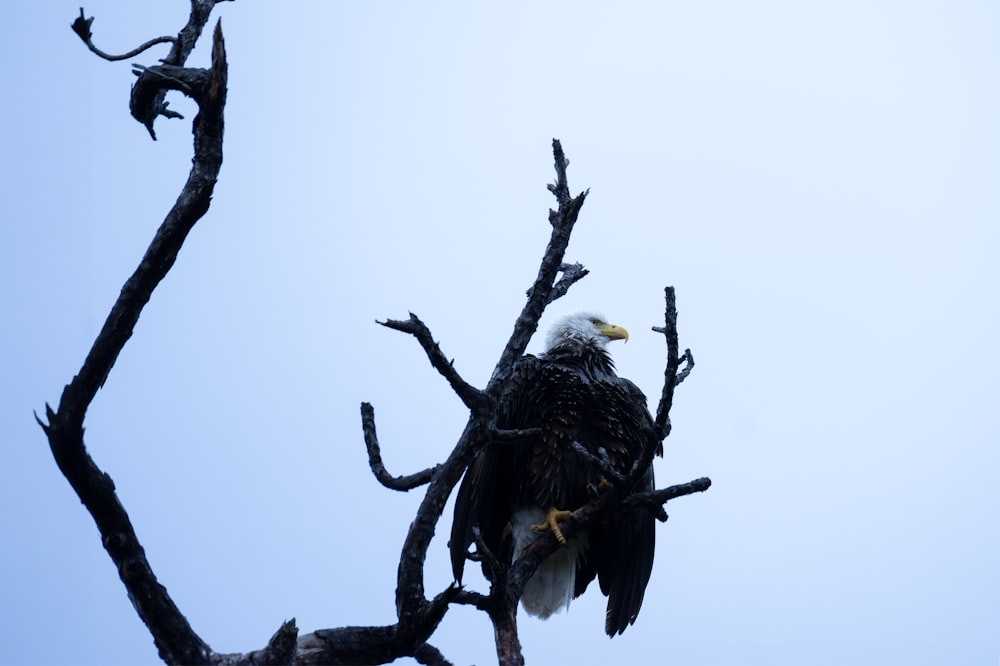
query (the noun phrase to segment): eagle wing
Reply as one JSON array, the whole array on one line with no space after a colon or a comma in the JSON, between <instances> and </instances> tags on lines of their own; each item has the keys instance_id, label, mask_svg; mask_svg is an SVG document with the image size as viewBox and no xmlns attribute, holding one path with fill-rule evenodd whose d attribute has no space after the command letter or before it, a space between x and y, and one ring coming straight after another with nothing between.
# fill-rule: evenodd
<instances>
[{"instance_id":1,"label":"eagle wing","mask_svg":"<svg viewBox=\"0 0 1000 666\"><path fill-rule=\"evenodd\" d=\"M456 581L461 582L469 547L475 541L471 530L478 524L485 544L495 554L499 554L504 532L510 519L512 499L520 494L524 478L516 472L523 466L531 440L514 442L490 443L478 454L466 472L457 494L449 546L453 572ZM516 363L499 401L496 427L515 429L531 427L537 402L532 399L531 387L536 385L535 378L543 362L535 356L526 355Z\"/></svg>"},{"instance_id":2,"label":"eagle wing","mask_svg":"<svg viewBox=\"0 0 1000 666\"><path fill-rule=\"evenodd\" d=\"M582 393L593 395L577 374L529 354L517 362L498 404L496 427L510 429L542 427L542 434L515 441L487 445L472 462L463 479L457 495L449 548L455 580L461 582L475 524L479 526L486 546L499 557L514 505L534 500L543 505L550 502L569 509L579 508L587 499L584 488L601 477L600 471L578 456L571 454L567 444L575 439L599 456L604 452L613 467L623 475L627 474L654 428L642 391L630 381L614 376L614 381L604 381L594 404L588 404ZM636 619L652 569L655 545L655 516L641 508L621 508L591 528L586 556L579 559L573 597L581 595L595 576L608 600L605 629L610 636L620 634ZM636 487L637 492L654 489L653 471L649 469Z\"/></svg>"},{"instance_id":3,"label":"eagle wing","mask_svg":"<svg viewBox=\"0 0 1000 666\"><path fill-rule=\"evenodd\" d=\"M605 630L610 637L622 633L637 617L652 570L655 548L655 517L644 509L623 507L592 528L588 556L578 570L576 596L582 593L593 578L597 577L602 591L608 598ZM610 387L606 399L607 417L602 423L595 439L606 442L605 449L613 467L621 474L627 474L633 463L641 454L646 438L653 434L653 420L646 406L646 398L638 387L628 380L619 379L617 386ZM650 466L634 490L641 492L654 489L653 470ZM662 444L656 452L662 456Z\"/></svg>"}]
</instances>

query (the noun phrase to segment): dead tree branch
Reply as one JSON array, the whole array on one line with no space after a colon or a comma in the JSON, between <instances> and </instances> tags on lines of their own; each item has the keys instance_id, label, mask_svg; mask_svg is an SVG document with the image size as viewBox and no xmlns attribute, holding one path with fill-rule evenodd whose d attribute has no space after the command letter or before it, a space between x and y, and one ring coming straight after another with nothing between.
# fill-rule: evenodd
<instances>
[{"instance_id":1,"label":"dead tree branch","mask_svg":"<svg viewBox=\"0 0 1000 666\"><path fill-rule=\"evenodd\" d=\"M94 21L94 17L86 18L82 6L79 15L71 25L72 30L79 36L91 52L108 61L119 61L134 57L154 46L163 43L175 43L177 38L169 36L163 36L152 39L137 47L121 55L111 55L101 50L93 43L91 27Z\"/></svg>"},{"instance_id":2,"label":"dead tree branch","mask_svg":"<svg viewBox=\"0 0 1000 666\"><path fill-rule=\"evenodd\" d=\"M528 299L515 323L514 330L503 351L485 391L494 398L517 361L524 353L545 308L554 299L553 294L555 278L564 265L563 261L572 231L589 190L585 191L574 197L570 196L566 172L570 161L565 158L561 143L554 138L552 144L555 162L556 182L547 186L557 199L558 209L549 211L549 221L553 229L535 280L528 292ZM586 273L582 267L572 271L576 276L566 287L582 278Z\"/></svg>"},{"instance_id":3,"label":"dead tree branch","mask_svg":"<svg viewBox=\"0 0 1000 666\"><path fill-rule=\"evenodd\" d=\"M387 472L383 463L377 437L374 416L374 409L370 403L362 403L361 407L363 432L369 456L369 464L377 480L384 486L393 490L408 491L425 484L429 483L437 467L429 468L411 475L394 477Z\"/></svg>"},{"instance_id":4,"label":"dead tree branch","mask_svg":"<svg viewBox=\"0 0 1000 666\"><path fill-rule=\"evenodd\" d=\"M676 299L674 288L668 285L665 289L665 325L661 327L654 327L653 330L664 335L667 345L667 361L664 373L664 383L655 418L655 425L660 442L669 435L671 427L669 419L669 413L675 388L678 383L677 379L679 364L679 346L677 330L677 322Z\"/></svg>"},{"instance_id":5,"label":"dead tree branch","mask_svg":"<svg viewBox=\"0 0 1000 666\"><path fill-rule=\"evenodd\" d=\"M183 66L201 33L217 0L192 0L189 20L176 37L160 37L120 56L110 56L93 45L90 20L82 13L72 26L91 51L110 61L132 57L159 43L172 43L170 53L156 66L135 65L137 77L129 103L133 116L145 125L154 139L153 123L158 116L181 117L167 108L167 91L178 90L195 100L200 110L193 123L194 155L192 170L177 201L158 230L137 269L126 282L81 369L63 391L57 410L46 404L45 421L35 416L48 438L55 461L96 522L104 544L139 615L152 634L162 659L168 663L213 664L378 664L409 656L424 664L449 664L443 654L428 642L452 603L473 605L487 613L494 625L498 657L503 664L523 664L516 623L517 607L523 586L543 559L560 546L550 534L542 535L511 565L509 548L493 554L477 532L477 558L487 567L492 583L488 596L451 585L428 600L424 584L424 566L428 548L448 498L476 454L488 446L503 446L535 431L496 429L494 408L516 362L521 358L547 305L564 294L588 272L582 265L564 263L566 247L588 192L571 197L566 176L568 164L559 141L552 141L557 181L549 187L559 205L548 213L552 231L526 302L484 390L466 383L443 353L426 325L411 312L409 320L388 320L381 325L412 334L470 412L470 419L446 461L411 475L394 477L384 467L371 404L362 403L362 427L372 473L386 488L408 491L426 484L424 496L404 540L397 573L396 604L397 622L390 625L321 629L300 637L294 619L284 623L263 649L246 653L219 654L198 636L156 578L111 480L88 455L83 439L85 414L113 367L153 292L173 265L190 229L207 211L222 162L223 116L228 71L220 24L214 31L212 65L208 70ZM686 378L694 363L690 351L678 355L673 289L668 287L664 333L669 347L665 384L645 454L626 478L610 474L615 484L572 514L562 527L566 537L578 533L604 512L624 506L640 506L663 515L662 505L670 499L707 489L711 481L702 479L656 491L631 494L633 481L648 468L654 451L670 431L669 413L674 387ZM594 463L610 470L605 461L595 458Z\"/></svg>"},{"instance_id":6,"label":"dead tree branch","mask_svg":"<svg viewBox=\"0 0 1000 666\"><path fill-rule=\"evenodd\" d=\"M97 525L105 548L113 561L139 615L152 634L161 656L168 663L211 663L213 652L193 630L153 573L126 512L116 496L114 482L96 464L86 450L83 439L85 415L98 390L102 386L134 328L153 291L171 268L188 233L207 210L222 161L223 113L226 96L227 65L221 26L217 24L213 39L212 69L184 72L200 110L193 126L195 151L191 173L174 206L167 215L135 272L128 279L78 373L63 390L57 411L46 404L46 423L36 417L46 434L55 460ZM157 86L151 77L145 85Z\"/></svg>"},{"instance_id":7,"label":"dead tree branch","mask_svg":"<svg viewBox=\"0 0 1000 666\"><path fill-rule=\"evenodd\" d=\"M711 488L711 479L703 477L692 481L652 491L633 494L625 498L622 503L627 506L660 507L667 502L673 499L698 492L703 492Z\"/></svg>"},{"instance_id":8,"label":"dead tree branch","mask_svg":"<svg viewBox=\"0 0 1000 666\"><path fill-rule=\"evenodd\" d=\"M455 369L452 361L447 359L425 324L415 315L411 312L407 320L387 320L383 322L377 322L386 327L413 335L421 345L428 357L432 365L449 383L452 388L470 410L475 411L481 409L486 406L486 398L481 391L466 382Z\"/></svg>"},{"instance_id":9,"label":"dead tree branch","mask_svg":"<svg viewBox=\"0 0 1000 666\"><path fill-rule=\"evenodd\" d=\"M103 59L113 61L128 59L140 54L157 44L166 43L172 44L170 51L161 61L162 65L153 67L134 66L138 78L133 86L130 107L133 117L145 126L152 139L156 139L153 123L157 117L184 118L181 114L169 109L165 97L168 90L175 89L192 96L188 88L167 85L163 82L185 77L199 70L180 71L201 35L214 7L220 0L191 0L191 10L188 21L176 37L164 36L152 39L130 51L117 56L108 54L95 46L91 29L95 17L85 18L84 9L80 7L80 14L70 26L89 49Z\"/></svg>"},{"instance_id":10,"label":"dead tree branch","mask_svg":"<svg viewBox=\"0 0 1000 666\"><path fill-rule=\"evenodd\" d=\"M560 521L560 527L565 538L570 539L576 536L604 513L620 505L635 506L660 507L670 500L698 492L704 492L712 485L709 478L701 478L692 481L645 493L638 493L622 497L618 496L613 492L607 492L577 510L564 522ZM519 598L524 585L544 559L562 546L551 532L544 532L524 550L520 558L512 565L507 573L507 593L516 602Z\"/></svg>"},{"instance_id":11,"label":"dead tree branch","mask_svg":"<svg viewBox=\"0 0 1000 666\"><path fill-rule=\"evenodd\" d=\"M561 266L570 235L586 195L586 191L574 198L569 196L566 174L568 164L558 140L552 140L557 175L556 184L548 186L559 202L558 210L550 211L549 218L553 230L537 276L524 307L485 391L475 394L487 396L491 404L514 363L523 353L549 300L556 276ZM422 566L431 537L446 500L472 458L472 454L488 442L489 425L473 411L473 416L448 459L440 467L425 496L405 541L397 591L397 610L402 615L413 614L424 604ZM421 343L430 358L440 353L428 332ZM432 363L445 375L441 367L432 359ZM445 361L445 370L452 365Z\"/></svg>"},{"instance_id":12,"label":"dead tree branch","mask_svg":"<svg viewBox=\"0 0 1000 666\"><path fill-rule=\"evenodd\" d=\"M681 356L680 361L685 364L676 377L675 383L675 387L681 384L688 376L692 370L695 364L692 353L690 349L685 349L685 353ZM658 330L655 326L653 330Z\"/></svg>"},{"instance_id":13,"label":"dead tree branch","mask_svg":"<svg viewBox=\"0 0 1000 666\"><path fill-rule=\"evenodd\" d=\"M404 543L397 579L397 611L401 624L420 613L427 603L424 596L423 569L426 551L445 502L473 458L484 446L501 446L526 435L527 431L505 431L494 428L484 415L492 412L516 361L522 356L545 307L588 273L581 265L562 262L568 242L587 192L571 198L566 177L567 160L557 139L552 142L557 176L555 184L549 186L559 205L549 216L552 233L533 286L526 292L527 301L484 391L470 387L458 377L451 362L446 360L425 326L412 313L407 321L388 321L383 325L415 335L435 367L444 375L471 412L467 426L447 461L432 470L424 470L433 477ZM707 478L649 493L631 494L631 489L648 468L669 431L669 413L674 389L693 368L693 357L688 349L681 358L678 352L674 291L669 286L666 291L666 313L663 331L668 341L667 377L671 378L660 399L656 421L646 434L648 444L627 476L621 476L606 462L577 447L613 481L613 487L573 513L562 532L567 536L579 532L604 513L626 505L643 506L663 521L667 518L662 506L667 500L707 489L711 482ZM474 606L488 613L493 625L500 664L524 664L517 632L517 608L523 587L541 561L560 546L551 533L539 537L513 565L508 562L511 553L491 553L475 529L476 554L469 556L484 563L492 583L489 595L461 589L453 601ZM367 443L373 440L374 421L363 423ZM686 365L679 371L682 358Z\"/></svg>"}]
</instances>

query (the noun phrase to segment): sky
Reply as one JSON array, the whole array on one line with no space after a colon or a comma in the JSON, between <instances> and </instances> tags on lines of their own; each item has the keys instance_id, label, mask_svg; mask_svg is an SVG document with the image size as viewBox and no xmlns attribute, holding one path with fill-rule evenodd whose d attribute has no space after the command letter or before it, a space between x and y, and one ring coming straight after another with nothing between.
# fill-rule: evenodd
<instances>
[{"instance_id":1,"label":"sky","mask_svg":"<svg viewBox=\"0 0 1000 666\"><path fill-rule=\"evenodd\" d=\"M288 7L244 0L219 5L230 66L223 168L210 211L193 230L171 273L156 292L85 421L87 450L114 481L155 572L198 633L217 651L256 650L291 616L302 630L392 622L399 549L422 494L386 491L368 471L358 404L373 402L386 465L393 474L409 474L444 460L465 424L466 411L411 338L375 323L419 314L465 379L483 387L514 325L548 239L553 137L563 141L572 192L591 189L566 256L592 272L544 315L542 333L558 314L595 309L633 334L612 349L619 371L655 398L661 387L666 345L650 328L662 322L664 286L676 287L681 347L691 347L698 365L676 394L665 456L654 467L659 486L710 476L711 490L669 503L644 604L636 624L611 641L602 633L605 599L593 589L548 622L520 615L521 642L528 663L805 664L996 664L1000 657L1000 427L996 418L1000 287L1000 5L992 2L810 2L295 3ZM188 176L194 103L176 94L167 99L188 119L157 121L158 142L128 116L129 63L156 64L166 46L121 63L100 61L70 31L79 3L7 0L1 135L4 222L0 227L0 292L5 318L0 406L4 565L0 571L0 661L12 664L153 664L158 655L103 549L95 526L56 467L35 418L77 372L111 305ZM85 6L99 48L116 53L183 26L189 5L181 0L137 4L94 0ZM456 664L494 663L493 634L485 615L456 606L430 641ZM429 594L448 586L448 506L425 570ZM210 40L204 39L188 63L207 65Z\"/></svg>"}]
</instances>

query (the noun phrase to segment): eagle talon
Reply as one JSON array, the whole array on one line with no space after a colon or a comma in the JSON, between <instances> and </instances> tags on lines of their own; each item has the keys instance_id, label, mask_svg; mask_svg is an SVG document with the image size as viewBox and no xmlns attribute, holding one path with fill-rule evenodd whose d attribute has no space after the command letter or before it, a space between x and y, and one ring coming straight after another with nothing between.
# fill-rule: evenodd
<instances>
[{"instance_id":1,"label":"eagle talon","mask_svg":"<svg viewBox=\"0 0 1000 666\"><path fill-rule=\"evenodd\" d=\"M560 544L565 544L566 540L558 525L558 520L566 520L571 516L572 512L567 510L561 510L551 507L547 512L544 522L540 524L534 524L530 526L533 531L543 531L550 530Z\"/></svg>"},{"instance_id":2,"label":"eagle talon","mask_svg":"<svg viewBox=\"0 0 1000 666\"><path fill-rule=\"evenodd\" d=\"M613 485L606 479L608 478L602 476L600 482L596 485L589 483L587 484L586 489L591 496L596 497L602 493L610 489Z\"/></svg>"}]
</instances>

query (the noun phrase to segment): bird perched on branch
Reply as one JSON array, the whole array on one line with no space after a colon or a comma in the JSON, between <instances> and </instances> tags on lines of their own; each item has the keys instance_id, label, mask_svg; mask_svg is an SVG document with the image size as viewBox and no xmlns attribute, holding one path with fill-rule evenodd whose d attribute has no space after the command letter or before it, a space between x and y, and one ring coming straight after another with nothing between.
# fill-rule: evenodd
<instances>
[{"instance_id":1,"label":"bird perched on branch","mask_svg":"<svg viewBox=\"0 0 1000 666\"><path fill-rule=\"evenodd\" d=\"M583 593L595 576L608 600L605 629L610 637L623 632L637 617L652 568L655 539L655 517L643 508L623 508L610 513L567 542L558 523L604 490L614 477L625 478L654 431L644 394L631 382L617 376L607 348L611 340L628 339L628 332L593 313L579 313L561 319L549 333L544 354L523 356L515 365L497 406L496 428L533 431L511 442L492 442L470 464L457 495L450 544L453 573L460 583L475 527L479 526L483 541L493 554L511 553L513 562L542 531L552 531L563 546L542 563L525 585L520 602L529 614L544 618L568 606L571 600ZM654 489L653 473L650 467L634 488L638 491Z\"/></svg>"}]
</instances>

